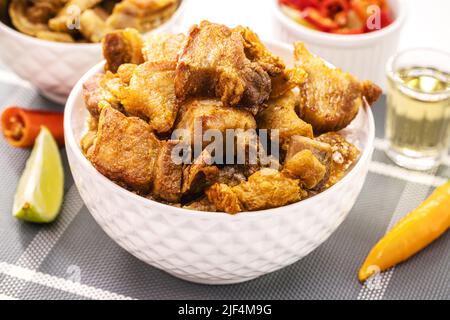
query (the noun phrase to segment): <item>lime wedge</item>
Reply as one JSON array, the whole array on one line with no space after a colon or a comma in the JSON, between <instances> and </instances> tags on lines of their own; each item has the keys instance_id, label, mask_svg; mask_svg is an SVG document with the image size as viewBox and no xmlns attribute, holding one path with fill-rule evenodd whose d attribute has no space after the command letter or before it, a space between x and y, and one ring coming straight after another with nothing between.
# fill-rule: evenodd
<instances>
[{"instance_id":1,"label":"lime wedge","mask_svg":"<svg viewBox=\"0 0 450 320\"><path fill-rule=\"evenodd\" d=\"M64 172L58 147L48 128L42 127L36 140L31 155L26 164L25 169L20 179L18 187L15 195L13 209L13 215L17 218L27 221L39 223L45 223L52 222L57 216L60 210L63 198L64 180Z\"/></svg>"}]
</instances>

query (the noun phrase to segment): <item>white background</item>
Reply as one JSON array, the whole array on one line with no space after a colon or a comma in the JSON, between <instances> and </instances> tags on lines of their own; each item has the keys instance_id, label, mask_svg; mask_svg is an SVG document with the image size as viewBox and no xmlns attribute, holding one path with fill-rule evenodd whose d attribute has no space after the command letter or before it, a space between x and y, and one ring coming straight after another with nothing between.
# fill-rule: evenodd
<instances>
[{"instance_id":1,"label":"white background","mask_svg":"<svg viewBox=\"0 0 450 320\"><path fill-rule=\"evenodd\" d=\"M187 0L189 1L183 24L183 31L187 31L190 26L203 20L209 20L212 22L218 22L233 26L239 24L249 26L264 39L274 39L273 35L272 0ZM450 0L404 0L407 6L408 12L406 24L402 32L401 40L399 46L399 50L411 47L431 47L438 48L450 51Z\"/></svg>"}]
</instances>

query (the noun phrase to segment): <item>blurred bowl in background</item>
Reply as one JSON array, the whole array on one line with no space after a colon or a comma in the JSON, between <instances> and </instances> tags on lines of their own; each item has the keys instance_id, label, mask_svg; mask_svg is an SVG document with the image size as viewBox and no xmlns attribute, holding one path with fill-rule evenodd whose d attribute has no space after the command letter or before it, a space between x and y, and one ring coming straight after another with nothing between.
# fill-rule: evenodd
<instances>
[{"instance_id":1,"label":"blurred bowl in background","mask_svg":"<svg viewBox=\"0 0 450 320\"><path fill-rule=\"evenodd\" d=\"M72 88L83 75L94 65L103 59L101 43L63 43L44 40L32 37L22 33L1 22L0 23L0 58L5 65L17 74L21 78L28 81L37 88L42 95L58 103L64 104ZM177 10L170 19L148 33L169 33L177 31L179 25L183 17L188 0L182 0Z\"/></svg>"},{"instance_id":2,"label":"blurred bowl in background","mask_svg":"<svg viewBox=\"0 0 450 320\"><path fill-rule=\"evenodd\" d=\"M401 30L405 22L407 6L403 0L390 0L388 1L394 17L393 23L386 27L376 31L368 33L351 35L344 35L328 33L314 30L304 26L291 19L282 11L278 0L272 0L274 8L273 8L275 35L276 39L282 41L291 43L298 41L304 42L308 49L312 52L347 72L352 73L360 79L368 79L378 84L385 90L386 86L385 71L385 66L390 56L396 53L398 45Z\"/></svg>"}]
</instances>

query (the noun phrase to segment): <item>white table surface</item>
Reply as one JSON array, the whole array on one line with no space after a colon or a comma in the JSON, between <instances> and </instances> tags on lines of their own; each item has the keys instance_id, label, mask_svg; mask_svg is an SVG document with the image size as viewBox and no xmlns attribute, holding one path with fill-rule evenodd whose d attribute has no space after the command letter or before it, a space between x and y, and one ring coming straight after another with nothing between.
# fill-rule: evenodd
<instances>
[{"instance_id":1,"label":"white table surface","mask_svg":"<svg viewBox=\"0 0 450 320\"><path fill-rule=\"evenodd\" d=\"M231 26L240 24L245 25L250 27L264 39L273 39L273 22L271 8L272 0L189 0L187 11L183 23L183 30L188 30L189 26L205 19L214 22L219 22ZM450 51L450 0L402 0L407 3L409 12L407 17L407 21L403 30L399 50L412 47L431 47L438 48Z\"/></svg>"}]
</instances>

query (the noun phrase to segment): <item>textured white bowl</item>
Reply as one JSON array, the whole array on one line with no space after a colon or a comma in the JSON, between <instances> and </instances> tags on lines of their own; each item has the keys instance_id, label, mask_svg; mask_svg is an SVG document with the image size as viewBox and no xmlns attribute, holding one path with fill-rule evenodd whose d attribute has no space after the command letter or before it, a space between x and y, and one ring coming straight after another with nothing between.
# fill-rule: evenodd
<instances>
[{"instance_id":1,"label":"textured white bowl","mask_svg":"<svg viewBox=\"0 0 450 320\"><path fill-rule=\"evenodd\" d=\"M32 84L37 87L40 92L49 99L62 104L65 103L70 92L73 87L77 82L93 65L102 60L102 53L101 44L79 44L61 43L43 40L26 35L15 30L0 22L0 59L20 77L28 81ZM183 0L178 9L170 19L160 26L150 32L175 32L181 22L188 0Z\"/></svg>"},{"instance_id":2,"label":"textured white bowl","mask_svg":"<svg viewBox=\"0 0 450 320\"><path fill-rule=\"evenodd\" d=\"M99 173L83 155L79 146L79 142L86 130L86 121L87 113L82 96L82 84L90 77L104 69L102 62L88 72L77 84L70 95L66 106L64 123L67 154L75 182L86 205L97 222L111 238L128 251L140 259L177 277L194 282L212 284L225 284L246 281L284 267L295 262L308 254L326 240L337 228L347 215L355 202L364 182L373 150L374 130L374 121L370 108L366 106L362 108L357 117L346 130L348 139L357 145L362 152L359 160L350 172L335 186L312 198L283 207L256 212L242 213L233 216L223 213L209 213L186 210L165 205L136 195L120 187ZM267 43L269 49L283 57L288 63L292 63L292 47L283 44Z\"/></svg>"},{"instance_id":3,"label":"textured white bowl","mask_svg":"<svg viewBox=\"0 0 450 320\"><path fill-rule=\"evenodd\" d=\"M371 80L379 85L384 89L386 84L385 68L384 67L389 57L396 53L401 31L405 21L407 7L403 0L388 0L396 19L393 23L385 28L374 32L356 35L340 35L322 32L310 29L297 23L284 14L281 10L277 0L271 0L273 4L274 28L276 39L286 42L292 43L300 40L304 42L308 49L338 67L357 76L358 78Z\"/></svg>"}]
</instances>

